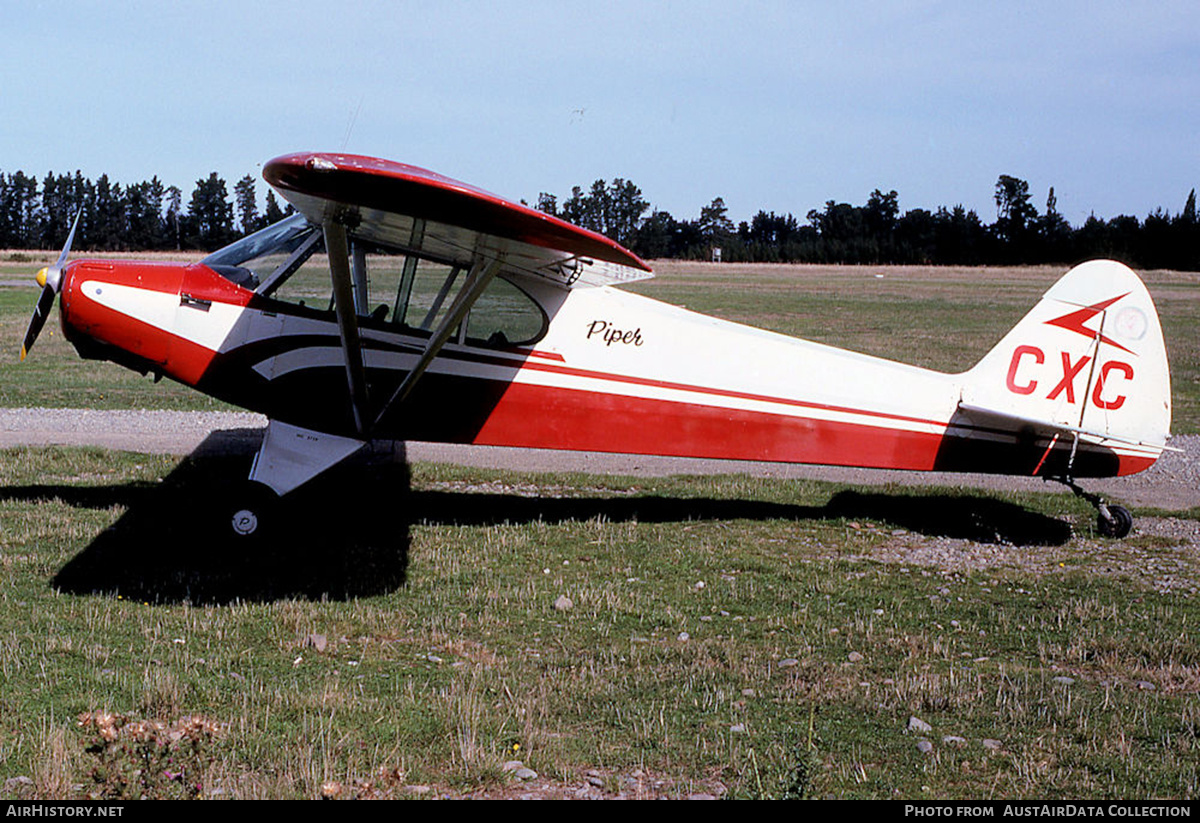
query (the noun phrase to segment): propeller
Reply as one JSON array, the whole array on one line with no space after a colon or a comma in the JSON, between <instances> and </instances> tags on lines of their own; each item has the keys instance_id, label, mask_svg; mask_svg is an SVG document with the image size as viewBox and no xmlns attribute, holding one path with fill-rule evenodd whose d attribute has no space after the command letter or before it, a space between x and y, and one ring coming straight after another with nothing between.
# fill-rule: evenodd
<instances>
[{"instance_id":1,"label":"propeller","mask_svg":"<svg viewBox=\"0 0 1200 823\"><path fill-rule=\"evenodd\" d=\"M54 300L61 286L62 272L69 254L82 211L81 209L77 214L65 244L56 262L51 266L42 268L36 275L36 280L43 288L37 303L21 348L20 361L24 360L46 321L53 306Z\"/></svg>"}]
</instances>

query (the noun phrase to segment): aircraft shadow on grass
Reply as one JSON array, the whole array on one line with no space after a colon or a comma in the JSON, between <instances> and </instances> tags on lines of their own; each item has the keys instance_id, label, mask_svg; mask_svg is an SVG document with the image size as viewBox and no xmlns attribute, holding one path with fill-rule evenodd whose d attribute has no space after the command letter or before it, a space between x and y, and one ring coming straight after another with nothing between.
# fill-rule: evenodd
<instances>
[{"instance_id":1,"label":"aircraft shadow on grass","mask_svg":"<svg viewBox=\"0 0 1200 823\"><path fill-rule=\"evenodd\" d=\"M683 522L699 520L816 520L843 519L878 521L919 534L1018 545L1062 545L1071 538L1070 524L988 496L843 490L835 493L824 506L796 505L750 500L648 496L548 498L476 491L413 490L402 454L392 452L347 462L299 489L279 504L272 527L251 546L233 539L218 514L227 504L232 478L243 478L254 446L242 431L215 433L160 484L135 483L93 487L54 485L0 489L2 498L31 500L57 497L74 506L99 509L120 505L127 511L64 566L52 581L57 590L74 594L107 594L153 602L229 603L237 601L262 602L288 598L343 599L384 594L404 586L412 522L466 526L577 521L600 517L612 522Z\"/></svg>"},{"instance_id":2,"label":"aircraft shadow on grass","mask_svg":"<svg viewBox=\"0 0 1200 823\"><path fill-rule=\"evenodd\" d=\"M244 432L219 432L212 435L159 484L136 483L105 487L58 486L24 490L27 497L58 497L72 505L94 508L125 507L125 513L64 565L52 581L57 590L75 594L110 594L151 602L228 603L238 601L260 602L291 598L344 599L384 594L403 585L407 563L408 523L396 499L407 494L408 472L403 462L377 460L345 467L355 473L352 483L346 471L336 471L296 491L279 509L270 527L250 544L233 538L223 515L246 474L257 443ZM7 490L10 497L22 490Z\"/></svg>"}]
</instances>

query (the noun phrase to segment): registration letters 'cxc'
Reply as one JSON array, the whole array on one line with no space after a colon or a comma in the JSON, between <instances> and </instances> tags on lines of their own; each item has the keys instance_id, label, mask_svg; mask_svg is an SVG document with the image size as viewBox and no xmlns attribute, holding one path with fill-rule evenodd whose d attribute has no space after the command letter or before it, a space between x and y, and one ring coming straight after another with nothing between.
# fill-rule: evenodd
<instances>
[{"instance_id":1,"label":"registration letters 'cxc'","mask_svg":"<svg viewBox=\"0 0 1200 823\"><path fill-rule=\"evenodd\" d=\"M1014 350L1006 376L1006 388L1016 395L1030 395L1037 390L1039 383L1037 376L1044 374L1046 370L1038 369L1046 360L1046 356L1037 346L1021 345ZM1125 395L1114 394L1120 387L1115 384L1117 380L1132 381L1134 377L1134 368L1129 362L1110 360L1103 363L1094 373L1090 395L1092 403L1100 409L1115 410L1121 408L1126 399ZM1050 401L1064 395L1067 404L1076 404L1076 379L1092 360L1091 356L1083 355L1073 362L1071 352L1060 352L1061 376L1046 396Z\"/></svg>"}]
</instances>

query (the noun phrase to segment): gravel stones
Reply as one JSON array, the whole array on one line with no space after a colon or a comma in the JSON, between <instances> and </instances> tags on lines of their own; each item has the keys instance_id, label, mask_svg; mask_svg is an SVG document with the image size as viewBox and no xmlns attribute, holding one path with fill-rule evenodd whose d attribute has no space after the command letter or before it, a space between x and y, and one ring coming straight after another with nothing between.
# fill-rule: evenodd
<instances>
[{"instance_id":1,"label":"gravel stones","mask_svg":"<svg viewBox=\"0 0 1200 823\"><path fill-rule=\"evenodd\" d=\"M907 726L908 731L912 732L916 732L924 734L932 731L932 726L928 723L915 716L910 716Z\"/></svg>"}]
</instances>

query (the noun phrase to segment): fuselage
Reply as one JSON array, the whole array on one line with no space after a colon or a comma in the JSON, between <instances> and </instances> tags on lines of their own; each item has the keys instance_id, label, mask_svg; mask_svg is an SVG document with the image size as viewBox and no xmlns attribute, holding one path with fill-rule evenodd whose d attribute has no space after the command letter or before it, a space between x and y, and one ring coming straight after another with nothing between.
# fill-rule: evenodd
<instances>
[{"instance_id":1,"label":"fuselage","mask_svg":"<svg viewBox=\"0 0 1200 823\"><path fill-rule=\"evenodd\" d=\"M409 397L386 413L370 433L375 438L924 470L958 470L1018 474L1048 473L1068 459L1066 443L962 414L963 375L944 374L728 322L609 287L567 289L529 277L508 278L544 316L543 330L529 343L508 344L506 337L473 338L466 323L438 354ZM297 426L331 434L354 435L341 336L331 306L289 303L245 288L206 266L78 260L65 270L61 305L64 332L82 354L171 378L221 399ZM383 321L364 311L358 320L369 399L382 407L417 361L430 335L425 331ZM1075 477L1129 474L1152 464L1160 449L1122 449L1086 444L1069 458Z\"/></svg>"}]
</instances>

